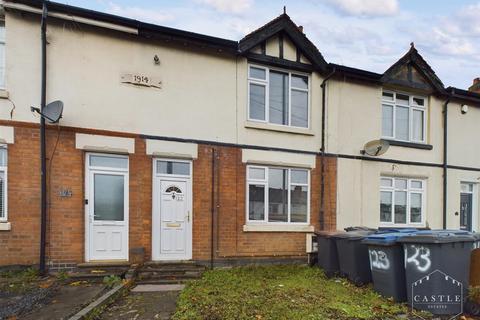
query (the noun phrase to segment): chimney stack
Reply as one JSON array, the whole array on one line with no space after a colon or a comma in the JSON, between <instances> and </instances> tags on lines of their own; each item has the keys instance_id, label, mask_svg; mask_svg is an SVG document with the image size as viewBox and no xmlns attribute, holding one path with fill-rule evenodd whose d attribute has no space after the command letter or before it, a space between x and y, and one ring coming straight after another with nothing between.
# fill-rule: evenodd
<instances>
[{"instance_id":1,"label":"chimney stack","mask_svg":"<svg viewBox=\"0 0 480 320\"><path fill-rule=\"evenodd\" d=\"M480 93L480 78L478 77L473 80L473 84L470 86L468 90L473 92Z\"/></svg>"},{"instance_id":2,"label":"chimney stack","mask_svg":"<svg viewBox=\"0 0 480 320\"><path fill-rule=\"evenodd\" d=\"M303 26L298 26L298 30L302 33L303 33ZM480 80L479 79L479 81L480 81Z\"/></svg>"}]
</instances>

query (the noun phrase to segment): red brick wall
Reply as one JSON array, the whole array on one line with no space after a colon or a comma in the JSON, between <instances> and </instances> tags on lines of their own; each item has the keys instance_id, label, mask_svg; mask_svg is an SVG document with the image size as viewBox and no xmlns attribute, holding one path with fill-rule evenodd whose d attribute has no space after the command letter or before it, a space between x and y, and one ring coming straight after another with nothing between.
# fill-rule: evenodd
<instances>
[{"instance_id":1,"label":"red brick wall","mask_svg":"<svg viewBox=\"0 0 480 320\"><path fill-rule=\"evenodd\" d=\"M19 264L34 264L38 262L40 231L39 227L40 215L40 186L39 188L40 174L39 139L38 130L33 130L30 128L15 128L15 143L8 146L8 219L12 226L11 231L0 231L0 245L1 249L0 260L0 265Z\"/></svg>"},{"instance_id":2,"label":"red brick wall","mask_svg":"<svg viewBox=\"0 0 480 320\"><path fill-rule=\"evenodd\" d=\"M212 166L212 156L215 149L215 200L215 220L213 241L215 258L220 259L256 257L305 256L305 233L243 232L245 221L246 165L241 162L241 148L199 145L198 158L193 161L193 259L198 260L209 260L211 252ZM52 127L47 130L47 164L48 204L47 261L51 266L67 266L84 261L84 182L85 152L75 148L75 131L108 135L113 133ZM12 231L0 231L0 244L3 250L0 256L0 265L25 264L38 264L40 219L40 172L38 127L26 124L15 126L15 143L8 146L8 208ZM144 248L146 260L151 259L152 175L152 157L146 155L146 140L135 137L135 153L130 155L129 181L130 185L130 228L129 241L130 249ZM336 191L336 158L326 158L325 229L335 229ZM319 228L321 157L317 157L316 168L311 171L311 223ZM69 197L60 197L60 190L70 190L73 194Z\"/></svg>"},{"instance_id":3,"label":"red brick wall","mask_svg":"<svg viewBox=\"0 0 480 320\"><path fill-rule=\"evenodd\" d=\"M246 166L241 160L241 149L230 147L213 147L216 151L215 170L215 203L216 210L214 216L214 252L216 258L255 257L305 256L305 233L265 232L244 232L243 228L246 218L245 198L246 192ZM212 154L212 146L200 145L199 150L199 159L194 162L194 201L193 254L195 260L210 260L211 248L211 228ZM335 215L336 209L336 158L326 158L325 201L325 229L335 229L336 225ZM321 157L317 157L316 168L311 171L311 210L310 220L317 230L319 226Z\"/></svg>"}]
</instances>

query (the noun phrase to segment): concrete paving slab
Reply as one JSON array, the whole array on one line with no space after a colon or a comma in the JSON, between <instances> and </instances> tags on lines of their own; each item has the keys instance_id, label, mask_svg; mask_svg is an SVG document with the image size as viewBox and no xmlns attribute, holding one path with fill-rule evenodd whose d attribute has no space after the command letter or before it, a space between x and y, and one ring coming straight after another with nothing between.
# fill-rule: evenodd
<instances>
[{"instance_id":1,"label":"concrete paving slab","mask_svg":"<svg viewBox=\"0 0 480 320\"><path fill-rule=\"evenodd\" d=\"M163 320L169 320L176 309L176 301L180 291L165 291L163 292L132 292L126 296L118 300L112 305L108 307L100 317L101 320L150 320L154 319Z\"/></svg>"},{"instance_id":2,"label":"concrete paving slab","mask_svg":"<svg viewBox=\"0 0 480 320\"><path fill-rule=\"evenodd\" d=\"M89 284L87 283L74 286L68 285L62 286L52 297L48 304L24 316L19 318L23 320L43 320L62 319L66 319L81 308L104 290L104 286L101 284Z\"/></svg>"},{"instance_id":3,"label":"concrete paving slab","mask_svg":"<svg viewBox=\"0 0 480 320\"><path fill-rule=\"evenodd\" d=\"M181 284L166 284L162 285L150 284L141 284L130 290L133 292L157 292L176 291L180 291L184 289L185 285Z\"/></svg>"}]
</instances>

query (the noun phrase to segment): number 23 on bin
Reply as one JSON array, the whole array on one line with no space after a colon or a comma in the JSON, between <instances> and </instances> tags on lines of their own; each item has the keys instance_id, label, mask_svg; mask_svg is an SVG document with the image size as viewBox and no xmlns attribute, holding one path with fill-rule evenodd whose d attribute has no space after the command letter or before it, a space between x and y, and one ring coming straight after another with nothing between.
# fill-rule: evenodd
<instances>
[{"instance_id":1,"label":"number 23 on bin","mask_svg":"<svg viewBox=\"0 0 480 320\"><path fill-rule=\"evenodd\" d=\"M409 264L413 264L417 270L417 271L421 272L425 272L429 270L431 266L430 249L422 246L410 245L405 248L405 265Z\"/></svg>"}]
</instances>

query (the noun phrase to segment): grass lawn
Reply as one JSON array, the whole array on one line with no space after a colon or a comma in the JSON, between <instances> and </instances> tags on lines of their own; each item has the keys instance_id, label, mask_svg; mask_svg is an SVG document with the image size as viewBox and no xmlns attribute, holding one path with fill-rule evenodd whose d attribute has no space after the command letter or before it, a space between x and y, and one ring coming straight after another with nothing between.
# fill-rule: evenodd
<instances>
[{"instance_id":1,"label":"grass lawn","mask_svg":"<svg viewBox=\"0 0 480 320\"><path fill-rule=\"evenodd\" d=\"M173 319L206 319L210 320L231 319L292 319L395 319L397 315L407 313L407 306L400 304L396 304L389 300L381 297L369 287L357 288L344 279L327 279L319 268L305 266L253 266L228 269L219 269L211 271L207 271L201 279L190 282L180 295Z\"/></svg>"}]
</instances>

